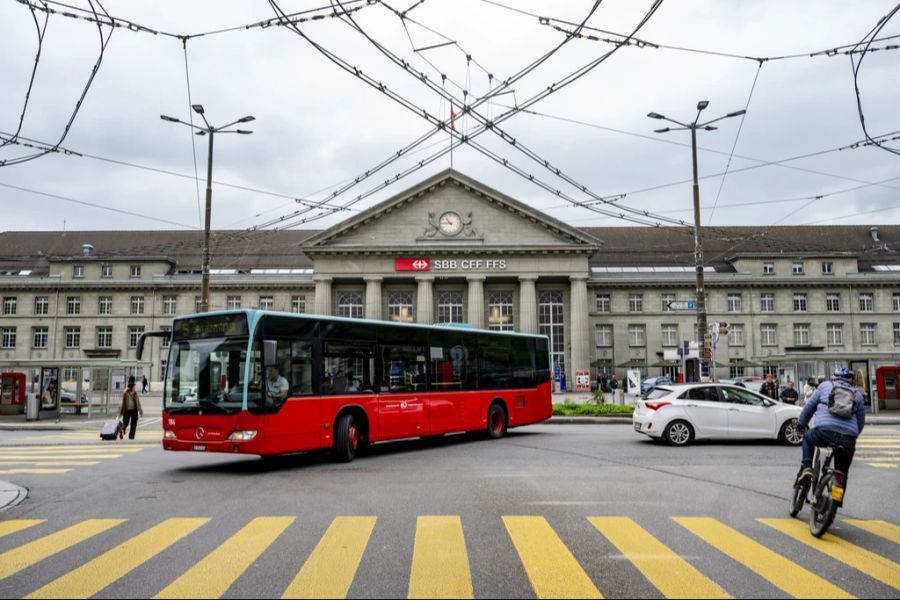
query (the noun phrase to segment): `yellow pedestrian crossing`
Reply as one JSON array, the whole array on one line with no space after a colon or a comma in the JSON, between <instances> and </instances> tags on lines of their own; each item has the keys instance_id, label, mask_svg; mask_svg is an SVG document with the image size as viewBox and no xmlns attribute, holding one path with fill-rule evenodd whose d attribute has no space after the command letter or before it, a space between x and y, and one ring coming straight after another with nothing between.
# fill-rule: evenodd
<instances>
[{"instance_id":1,"label":"yellow pedestrian crossing","mask_svg":"<svg viewBox=\"0 0 900 600\"><path fill-rule=\"evenodd\" d=\"M24 519L20 520L12 520L0 522L0 537L18 532L33 526L41 524L45 522L45 520L39 519Z\"/></svg>"},{"instance_id":2,"label":"yellow pedestrian crossing","mask_svg":"<svg viewBox=\"0 0 900 600\"><path fill-rule=\"evenodd\" d=\"M461 520L459 516L418 516L408 595L408 598L474 598L470 572L470 566L466 549Z\"/></svg>"},{"instance_id":3,"label":"yellow pedestrian crossing","mask_svg":"<svg viewBox=\"0 0 900 600\"><path fill-rule=\"evenodd\" d=\"M884 538L894 542L900 545L900 526L881 520L872 520L868 521L853 519L846 519L845 521L854 526L865 530L873 534Z\"/></svg>"},{"instance_id":4,"label":"yellow pedestrian crossing","mask_svg":"<svg viewBox=\"0 0 900 600\"><path fill-rule=\"evenodd\" d=\"M628 558L654 586L668 598L732 598L730 594L654 537L629 517L589 517L588 520Z\"/></svg>"},{"instance_id":5,"label":"yellow pedestrian crossing","mask_svg":"<svg viewBox=\"0 0 900 600\"><path fill-rule=\"evenodd\" d=\"M542 516L504 516L503 520L538 598L602 598L603 596L568 548Z\"/></svg>"},{"instance_id":6,"label":"yellow pedestrian crossing","mask_svg":"<svg viewBox=\"0 0 900 600\"><path fill-rule=\"evenodd\" d=\"M297 575L282 596L282 598L345 598L352 582L375 525L376 516L345 516L336 518L332 523Z\"/></svg>"},{"instance_id":7,"label":"yellow pedestrian crossing","mask_svg":"<svg viewBox=\"0 0 900 600\"><path fill-rule=\"evenodd\" d=\"M69 442L74 443L88 441L98 441L100 425L95 429L57 432L36 434L23 438L23 440L31 442L37 441L42 442ZM162 435L161 429L158 426L151 429L138 429L134 440L129 440L126 432L125 440L109 440L108 443L151 442L160 442Z\"/></svg>"},{"instance_id":8,"label":"yellow pedestrian crossing","mask_svg":"<svg viewBox=\"0 0 900 600\"><path fill-rule=\"evenodd\" d=\"M785 592L797 598L851 598L854 596L789 559L771 550L760 543L715 519L706 517L679 517L674 520L715 548L751 570Z\"/></svg>"},{"instance_id":9,"label":"yellow pedestrian crossing","mask_svg":"<svg viewBox=\"0 0 900 600\"><path fill-rule=\"evenodd\" d=\"M208 518L171 518L132 538L113 549L27 595L26 598L86 598L92 596L207 522Z\"/></svg>"},{"instance_id":10,"label":"yellow pedestrian crossing","mask_svg":"<svg viewBox=\"0 0 900 600\"><path fill-rule=\"evenodd\" d=\"M871 428L864 430L857 440L856 450L854 461L872 467L882 469L900 469L900 435L889 433L881 427L873 429Z\"/></svg>"},{"instance_id":11,"label":"yellow pedestrian crossing","mask_svg":"<svg viewBox=\"0 0 900 600\"><path fill-rule=\"evenodd\" d=\"M224 543L155 596L155 598L218 598L223 595L240 574L244 572L295 519L294 517L257 517Z\"/></svg>"},{"instance_id":12,"label":"yellow pedestrian crossing","mask_svg":"<svg viewBox=\"0 0 900 600\"><path fill-rule=\"evenodd\" d=\"M758 526L748 534L711 517L673 517L682 535L701 538L711 549L685 558L651 533L660 523L648 529L630 516L590 516L580 522L595 544L578 552L607 558L613 565L624 558L664 598L727 598L746 593L748 578L739 590L728 590L720 568L704 573L696 565L710 565L710 559L730 557L738 568L763 579L796 598L849 598L868 589L846 575L849 569L895 590L900 588L900 566L882 544L900 543L900 525L884 521L842 520L857 529L813 539L803 519L757 519L772 531L769 537ZM223 598L242 575L249 571L282 581L284 598L306 597L345 598L358 578L361 561L370 552L374 558L405 555L405 550L380 537L378 544L370 544L378 519L374 516L336 516L309 553L276 560L277 571L265 572L264 556L276 541L284 540L279 552L314 534L314 526L294 516L260 516L240 525L217 519L215 525L235 531L200 559L185 561L181 550L178 561L154 571L159 577L156 598L200 597ZM0 554L0 577L7 591L27 584L36 572L56 578L25 594L26 598L86 598L107 589L115 593L115 584L126 586L127 575L151 559L165 557L173 544L183 540L182 550L202 541L211 518L170 518L136 529L124 519L89 519L46 535L47 522L40 519L0 520L0 538L14 534L35 538ZM621 589L622 569L597 570L597 561L587 570L546 517L511 515L500 518L508 534L490 554L517 557L536 597L601 597L601 588ZM417 516L415 537L412 542L411 562L399 589L408 589L408 597L477 597L466 542L465 520L454 515ZM801 543L839 562L842 572L828 575L806 567L764 545L782 534L789 536L785 543ZM108 530L112 540L99 545L93 558L73 547ZM77 569L53 572L55 563L67 564L66 559L49 560L63 552L76 552L81 559ZM879 540L880 554L853 542ZM284 572L285 559L296 565L297 573ZM489 563L478 566L482 573L496 567ZM604 550L603 537L617 549ZM514 572L504 563L503 579ZM770 588L762 588L758 595L771 595ZM27 570L40 564L39 571Z\"/></svg>"},{"instance_id":13,"label":"yellow pedestrian crossing","mask_svg":"<svg viewBox=\"0 0 900 600\"><path fill-rule=\"evenodd\" d=\"M806 524L795 519L759 519L759 521L799 541L896 589L900 590L900 564L828 533L819 538L809 535L809 530Z\"/></svg>"},{"instance_id":14,"label":"yellow pedestrian crossing","mask_svg":"<svg viewBox=\"0 0 900 600\"><path fill-rule=\"evenodd\" d=\"M149 444L111 443L111 445L92 444L48 445L28 445L0 447L0 475L23 474L58 474L67 473L77 467L97 466L103 460L116 459L139 452L154 445Z\"/></svg>"},{"instance_id":15,"label":"yellow pedestrian crossing","mask_svg":"<svg viewBox=\"0 0 900 600\"><path fill-rule=\"evenodd\" d=\"M82 522L0 554L0 580L4 579L17 572L58 553L82 541L100 533L125 521L124 519L90 519Z\"/></svg>"}]
</instances>

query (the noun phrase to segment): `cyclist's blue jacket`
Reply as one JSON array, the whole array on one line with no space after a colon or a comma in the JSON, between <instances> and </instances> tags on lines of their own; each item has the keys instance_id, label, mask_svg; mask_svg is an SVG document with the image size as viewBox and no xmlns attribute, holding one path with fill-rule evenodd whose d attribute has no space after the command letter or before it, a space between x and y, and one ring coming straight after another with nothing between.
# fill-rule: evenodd
<instances>
[{"instance_id":1,"label":"cyclist's blue jacket","mask_svg":"<svg viewBox=\"0 0 900 600\"><path fill-rule=\"evenodd\" d=\"M849 418L840 418L829 411L828 406L829 396L834 385L848 385L842 382L825 381L820 384L811 398L805 405L798 420L801 426L807 427L814 413L816 418L816 427L849 435L858 436L863 430L865 423L865 415L866 409L864 396L859 390L855 390L855 407L854 414Z\"/></svg>"}]
</instances>

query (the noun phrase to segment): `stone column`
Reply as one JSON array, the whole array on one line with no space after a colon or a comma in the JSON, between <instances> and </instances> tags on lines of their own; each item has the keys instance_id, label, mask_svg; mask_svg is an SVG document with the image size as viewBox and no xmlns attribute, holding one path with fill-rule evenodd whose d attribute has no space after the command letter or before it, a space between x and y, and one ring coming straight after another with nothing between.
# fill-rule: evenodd
<instances>
[{"instance_id":1,"label":"stone column","mask_svg":"<svg viewBox=\"0 0 900 600\"><path fill-rule=\"evenodd\" d=\"M571 382L572 389L574 389L576 370L590 370L590 348L589 344L590 336L589 329L587 282L588 276L570 276L570 317L571 331L570 335L571 347L570 365L567 380Z\"/></svg>"},{"instance_id":2,"label":"stone column","mask_svg":"<svg viewBox=\"0 0 900 600\"><path fill-rule=\"evenodd\" d=\"M416 322L422 324L433 324L434 317L433 283L434 279L432 276L416 276L417 286Z\"/></svg>"},{"instance_id":3,"label":"stone column","mask_svg":"<svg viewBox=\"0 0 900 600\"><path fill-rule=\"evenodd\" d=\"M366 294L365 317L368 319L375 319L380 320L384 318L382 311L382 284L383 278L379 276L364 277L366 284Z\"/></svg>"},{"instance_id":4,"label":"stone column","mask_svg":"<svg viewBox=\"0 0 900 600\"><path fill-rule=\"evenodd\" d=\"M315 290L314 313L322 315L331 315L332 311L332 277L314 276L313 279L315 283Z\"/></svg>"},{"instance_id":5,"label":"stone column","mask_svg":"<svg viewBox=\"0 0 900 600\"><path fill-rule=\"evenodd\" d=\"M538 334L537 304L535 283L537 279L537 275L523 275L519 277L519 323L515 330L524 333Z\"/></svg>"},{"instance_id":6,"label":"stone column","mask_svg":"<svg viewBox=\"0 0 900 600\"><path fill-rule=\"evenodd\" d=\"M485 276L468 276L468 323L474 327L481 328L485 328L485 311L484 286Z\"/></svg>"}]
</instances>

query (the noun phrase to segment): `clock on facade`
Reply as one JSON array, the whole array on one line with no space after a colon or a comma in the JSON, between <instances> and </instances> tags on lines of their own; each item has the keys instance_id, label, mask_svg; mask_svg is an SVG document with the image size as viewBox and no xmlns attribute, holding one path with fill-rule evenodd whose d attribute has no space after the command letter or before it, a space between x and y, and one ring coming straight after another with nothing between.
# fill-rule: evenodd
<instances>
[{"instance_id":1,"label":"clock on facade","mask_svg":"<svg viewBox=\"0 0 900 600\"><path fill-rule=\"evenodd\" d=\"M460 215L452 211L447 211L442 214L439 219L438 225L441 232L446 235L456 235L463 229L463 223Z\"/></svg>"}]
</instances>

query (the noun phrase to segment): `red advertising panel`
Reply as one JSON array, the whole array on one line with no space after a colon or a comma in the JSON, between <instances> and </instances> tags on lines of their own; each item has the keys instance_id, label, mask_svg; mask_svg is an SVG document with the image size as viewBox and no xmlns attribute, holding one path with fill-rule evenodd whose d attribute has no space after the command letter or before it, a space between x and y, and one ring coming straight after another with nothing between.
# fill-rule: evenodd
<instances>
[{"instance_id":1,"label":"red advertising panel","mask_svg":"<svg viewBox=\"0 0 900 600\"><path fill-rule=\"evenodd\" d=\"M418 258L414 257L408 258L395 258L395 271L426 271L430 270L431 262L429 258L419 257Z\"/></svg>"}]
</instances>

